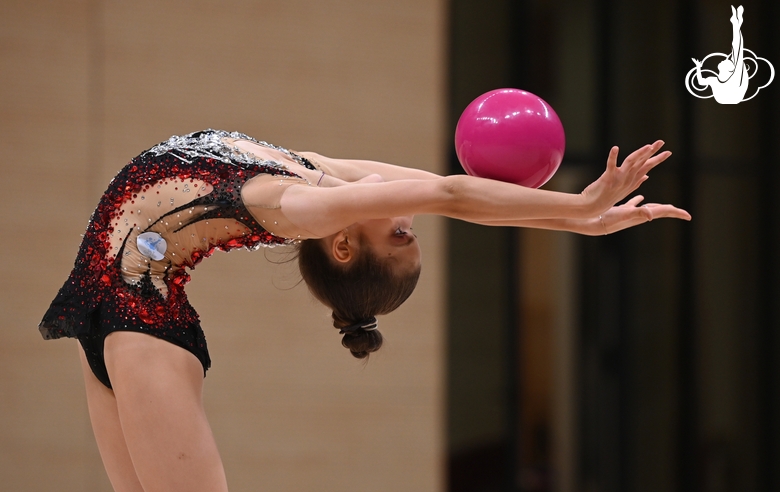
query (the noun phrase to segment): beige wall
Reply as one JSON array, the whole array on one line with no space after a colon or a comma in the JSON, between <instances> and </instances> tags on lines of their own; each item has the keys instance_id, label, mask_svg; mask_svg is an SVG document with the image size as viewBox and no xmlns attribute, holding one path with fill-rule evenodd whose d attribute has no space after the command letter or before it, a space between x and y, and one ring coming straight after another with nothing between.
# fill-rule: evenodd
<instances>
[{"instance_id":1,"label":"beige wall","mask_svg":"<svg viewBox=\"0 0 780 492\"><path fill-rule=\"evenodd\" d=\"M48 491L110 490L91 434L74 340L43 342L34 326L68 274L87 218L109 178L132 156L173 134L210 127L238 130L280 145L336 156L372 158L440 171L444 168L445 1L437 0L163 1L141 0L132 2L7 0L0 4L0 135L3 217L0 298L4 344L0 345L0 479L3 490ZM233 491L435 491L443 489L444 440L443 431L443 231L441 222L421 216L414 225L425 250L425 266L418 291L397 313L380 319L388 343L366 366L351 358L328 323L328 312L309 297L293 265L276 265L265 260L263 252L218 254L198 267L188 291L202 317L214 363L206 381L206 404ZM272 261L285 258L276 251L267 255Z\"/></svg>"}]
</instances>

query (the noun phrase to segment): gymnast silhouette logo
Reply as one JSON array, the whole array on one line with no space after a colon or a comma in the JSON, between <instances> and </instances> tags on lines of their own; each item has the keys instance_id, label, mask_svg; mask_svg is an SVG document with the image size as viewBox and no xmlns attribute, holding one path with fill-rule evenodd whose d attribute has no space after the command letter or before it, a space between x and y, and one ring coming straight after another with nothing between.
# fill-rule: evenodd
<instances>
[{"instance_id":1,"label":"gymnast silhouette logo","mask_svg":"<svg viewBox=\"0 0 780 492\"><path fill-rule=\"evenodd\" d=\"M728 55L721 53L712 53L700 61L693 59L695 67L688 72L685 78L686 89L696 97L705 99L713 96L719 104L737 104L751 99L757 95L759 91L770 84L774 77L774 68L770 62L745 47L741 30L744 8L740 5L736 10L731 6L732 15L730 19L732 26L732 52ZM745 97L750 81L759 71L760 62L764 62L769 70L768 81L762 85L757 87L749 97ZM717 65L718 73L708 69L702 68L705 62L711 58L715 60L722 59ZM706 95L699 95L708 92L709 87L713 93Z\"/></svg>"}]
</instances>

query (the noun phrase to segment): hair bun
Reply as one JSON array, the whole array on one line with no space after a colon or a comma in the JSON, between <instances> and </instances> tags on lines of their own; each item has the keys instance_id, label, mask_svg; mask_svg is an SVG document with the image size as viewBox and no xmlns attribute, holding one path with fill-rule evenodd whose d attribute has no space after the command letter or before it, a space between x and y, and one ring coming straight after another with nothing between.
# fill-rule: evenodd
<instances>
[{"instance_id":1,"label":"hair bun","mask_svg":"<svg viewBox=\"0 0 780 492\"><path fill-rule=\"evenodd\" d=\"M349 322L342 319L334 312L332 316L334 320L334 327L339 328L339 333L343 334L342 341L342 346L350 350L353 357L361 359L367 358L371 353L376 351L383 345L383 338L377 327L377 321L375 316L371 316L360 321L348 324Z\"/></svg>"}]
</instances>

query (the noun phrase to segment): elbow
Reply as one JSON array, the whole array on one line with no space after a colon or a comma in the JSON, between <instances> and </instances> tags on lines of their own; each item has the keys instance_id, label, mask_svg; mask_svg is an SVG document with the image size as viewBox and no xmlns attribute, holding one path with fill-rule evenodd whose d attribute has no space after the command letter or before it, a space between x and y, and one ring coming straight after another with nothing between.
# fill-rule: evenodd
<instances>
[{"instance_id":1,"label":"elbow","mask_svg":"<svg viewBox=\"0 0 780 492\"><path fill-rule=\"evenodd\" d=\"M441 208L436 212L450 217L461 215L463 205L466 201L466 197L468 193L467 177L461 175L445 176L437 181L439 194L439 201Z\"/></svg>"},{"instance_id":2,"label":"elbow","mask_svg":"<svg viewBox=\"0 0 780 492\"><path fill-rule=\"evenodd\" d=\"M374 173L376 174L370 174L363 177L356 181L354 182L357 183L380 183L385 182L384 178L379 174Z\"/></svg>"},{"instance_id":3,"label":"elbow","mask_svg":"<svg viewBox=\"0 0 780 492\"><path fill-rule=\"evenodd\" d=\"M451 176L447 176L440 180L440 187L441 191L448 200L454 200L456 201L465 195L466 183L465 176L459 175L455 175Z\"/></svg>"}]
</instances>

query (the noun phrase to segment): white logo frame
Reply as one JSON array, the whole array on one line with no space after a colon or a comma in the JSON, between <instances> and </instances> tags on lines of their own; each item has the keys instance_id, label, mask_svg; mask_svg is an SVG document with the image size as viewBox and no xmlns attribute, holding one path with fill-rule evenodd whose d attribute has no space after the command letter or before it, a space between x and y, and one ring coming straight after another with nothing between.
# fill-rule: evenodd
<instances>
[{"instance_id":1,"label":"white logo frame","mask_svg":"<svg viewBox=\"0 0 780 492\"><path fill-rule=\"evenodd\" d=\"M745 48L741 31L744 9L742 5L736 9L732 6L732 16L730 20L732 24L732 50L730 54L718 53L709 54L701 61L692 58L695 65L685 76L685 86L690 94L701 99L714 98L720 104L737 104L754 98L759 92L773 81L775 73L773 65L766 59L755 54L752 50ZM759 71L760 62L764 62L769 69L770 73L769 79L764 85L757 87L749 97L745 97L749 89L750 81ZM719 72L703 68L704 63L709 59L715 57L723 58L718 65ZM709 88L711 92L708 96L696 93L706 92Z\"/></svg>"}]
</instances>

